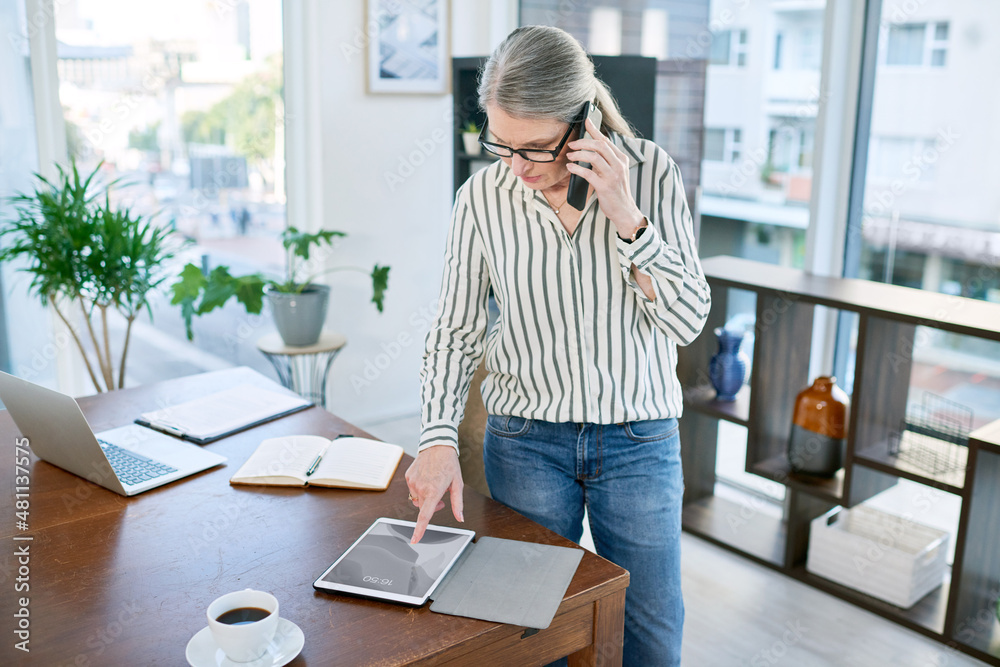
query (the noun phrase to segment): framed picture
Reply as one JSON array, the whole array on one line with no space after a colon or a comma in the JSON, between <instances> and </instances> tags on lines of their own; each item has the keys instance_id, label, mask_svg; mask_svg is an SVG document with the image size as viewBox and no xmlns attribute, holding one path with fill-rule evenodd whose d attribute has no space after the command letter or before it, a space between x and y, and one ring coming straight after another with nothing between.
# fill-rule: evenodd
<instances>
[{"instance_id":1,"label":"framed picture","mask_svg":"<svg viewBox=\"0 0 1000 667\"><path fill-rule=\"evenodd\" d=\"M445 94L449 91L450 65L449 0L367 0L366 24L368 32L367 63L367 89L369 93Z\"/></svg>"}]
</instances>

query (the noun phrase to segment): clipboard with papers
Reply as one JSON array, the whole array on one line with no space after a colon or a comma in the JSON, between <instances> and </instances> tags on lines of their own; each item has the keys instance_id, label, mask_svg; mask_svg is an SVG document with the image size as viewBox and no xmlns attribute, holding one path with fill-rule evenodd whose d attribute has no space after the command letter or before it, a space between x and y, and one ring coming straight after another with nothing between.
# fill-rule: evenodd
<instances>
[{"instance_id":1,"label":"clipboard with papers","mask_svg":"<svg viewBox=\"0 0 1000 667\"><path fill-rule=\"evenodd\" d=\"M206 444L238 432L310 407L314 404L298 396L267 390L251 384L242 384L232 388L154 411L142 413L135 423L199 444Z\"/></svg>"}]
</instances>

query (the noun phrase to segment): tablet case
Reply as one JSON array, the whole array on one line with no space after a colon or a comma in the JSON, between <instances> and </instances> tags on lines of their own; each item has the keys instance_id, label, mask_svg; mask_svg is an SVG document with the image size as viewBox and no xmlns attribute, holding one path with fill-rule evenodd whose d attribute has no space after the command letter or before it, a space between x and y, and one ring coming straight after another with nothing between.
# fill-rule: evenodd
<instances>
[{"instance_id":1,"label":"tablet case","mask_svg":"<svg viewBox=\"0 0 1000 667\"><path fill-rule=\"evenodd\" d=\"M584 550L489 537L483 537L469 547L431 596L430 611L538 629L546 629L554 617L583 555Z\"/></svg>"}]
</instances>

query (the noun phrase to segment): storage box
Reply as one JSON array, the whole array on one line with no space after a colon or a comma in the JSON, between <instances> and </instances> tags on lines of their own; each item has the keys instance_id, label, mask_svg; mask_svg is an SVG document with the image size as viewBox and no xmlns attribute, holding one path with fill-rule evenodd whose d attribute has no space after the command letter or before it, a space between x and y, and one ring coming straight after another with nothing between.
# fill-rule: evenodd
<instances>
[{"instance_id":1,"label":"storage box","mask_svg":"<svg viewBox=\"0 0 1000 667\"><path fill-rule=\"evenodd\" d=\"M806 569L810 572L903 608L908 608L942 584L945 575L949 533L901 517L860 505L851 509L837 508L811 521Z\"/></svg>"}]
</instances>

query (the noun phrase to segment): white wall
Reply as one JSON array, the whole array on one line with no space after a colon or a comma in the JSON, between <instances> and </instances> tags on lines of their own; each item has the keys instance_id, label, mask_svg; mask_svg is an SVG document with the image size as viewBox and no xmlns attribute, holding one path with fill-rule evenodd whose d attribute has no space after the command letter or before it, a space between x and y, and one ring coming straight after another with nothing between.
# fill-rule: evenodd
<instances>
[{"instance_id":1,"label":"white wall","mask_svg":"<svg viewBox=\"0 0 1000 667\"><path fill-rule=\"evenodd\" d=\"M317 3L318 67L314 68L318 94L322 173L322 226L350 233L339 245L333 264L350 263L370 268L373 263L392 266L384 314L379 315L370 301L369 279L353 271L330 274L332 289L328 327L344 333L349 343L333 366L328 392L329 409L355 423L369 422L419 412L419 370L424 340L438 297L444 248L452 202L452 132L450 95L372 95L365 93L364 56L353 49L364 26L363 3L321 3ZM506 33L512 1L487 3L452 2L454 55L481 55L490 51L497 32Z\"/></svg>"}]
</instances>

